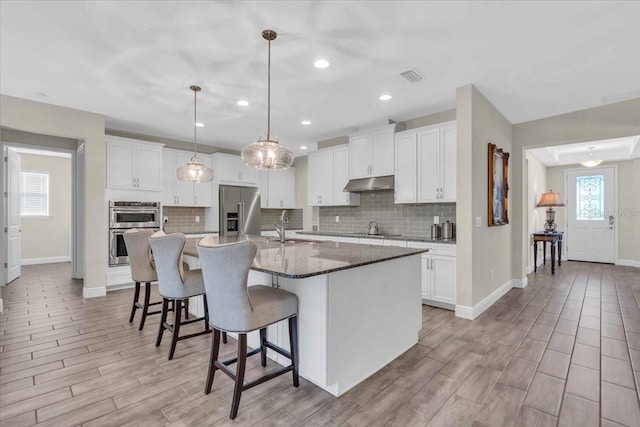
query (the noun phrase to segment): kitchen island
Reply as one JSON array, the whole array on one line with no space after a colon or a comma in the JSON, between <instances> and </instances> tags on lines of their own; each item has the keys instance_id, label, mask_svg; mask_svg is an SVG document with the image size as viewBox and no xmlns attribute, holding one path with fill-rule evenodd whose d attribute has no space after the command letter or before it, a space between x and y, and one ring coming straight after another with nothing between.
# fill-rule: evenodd
<instances>
[{"instance_id":1,"label":"kitchen island","mask_svg":"<svg viewBox=\"0 0 640 427\"><path fill-rule=\"evenodd\" d=\"M330 242L314 242L294 240L283 243L263 237L247 237L257 245L258 250L249 275L249 286L258 284L277 287L296 294L299 300L299 337L300 375L335 396L339 396L367 378L417 343L422 320L421 303L421 254L425 249L387 247ZM288 328L285 321L268 327L269 339L288 350ZM200 268L196 245L197 239L189 239L185 248L185 261L193 268ZM257 331L248 335L248 341L251 348L260 345ZM275 352L268 354L272 359L284 364L290 363ZM191 304L196 315L202 314L202 303ZM237 238L216 238L219 243L227 243Z\"/></svg>"}]
</instances>

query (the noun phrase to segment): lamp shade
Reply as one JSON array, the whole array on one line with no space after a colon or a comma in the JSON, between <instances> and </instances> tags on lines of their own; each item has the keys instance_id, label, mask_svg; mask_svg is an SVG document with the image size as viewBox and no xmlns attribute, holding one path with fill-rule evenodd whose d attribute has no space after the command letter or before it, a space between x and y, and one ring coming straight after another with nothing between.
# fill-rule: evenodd
<instances>
[{"instance_id":1,"label":"lamp shade","mask_svg":"<svg viewBox=\"0 0 640 427\"><path fill-rule=\"evenodd\" d=\"M265 170L277 170L286 169L292 166L294 158L293 152L288 148L279 144L276 138L270 135L264 135L258 141L248 145L242 150L241 155L244 162L247 166Z\"/></svg>"},{"instance_id":2,"label":"lamp shade","mask_svg":"<svg viewBox=\"0 0 640 427\"><path fill-rule=\"evenodd\" d=\"M555 193L550 190L550 191L542 194L540 200L537 205L537 207L564 207L564 204L559 193Z\"/></svg>"},{"instance_id":3,"label":"lamp shade","mask_svg":"<svg viewBox=\"0 0 640 427\"><path fill-rule=\"evenodd\" d=\"M214 178L214 172L205 165L203 160L195 156L193 156L187 164L179 167L176 172L177 177L180 181L197 183L204 182L211 182Z\"/></svg>"}]
</instances>

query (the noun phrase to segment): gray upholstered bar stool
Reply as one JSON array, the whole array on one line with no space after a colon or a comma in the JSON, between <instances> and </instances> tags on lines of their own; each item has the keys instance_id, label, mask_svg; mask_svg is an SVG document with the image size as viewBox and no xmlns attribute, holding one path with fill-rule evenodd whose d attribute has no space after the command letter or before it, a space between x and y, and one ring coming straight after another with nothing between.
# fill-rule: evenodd
<instances>
[{"instance_id":1,"label":"gray upholstered bar stool","mask_svg":"<svg viewBox=\"0 0 640 427\"><path fill-rule=\"evenodd\" d=\"M151 282L157 282L157 276L154 264L152 260L149 242L149 238L155 231L148 229L132 229L126 231L123 235L128 257L130 261L131 273L132 278L135 283L135 292L129 322L133 322L136 311L139 307L142 311L139 327L139 331L143 329L147 315L161 314L161 311L148 312L150 306L161 304L161 301L150 303L150 294ZM145 293L143 303L139 302L141 283L145 283Z\"/></svg>"},{"instance_id":2,"label":"gray upholstered bar stool","mask_svg":"<svg viewBox=\"0 0 640 427\"><path fill-rule=\"evenodd\" d=\"M173 359L177 342L183 340L211 332L208 319L207 300L205 293L201 270L184 271L182 263L183 251L186 241L184 234L178 233L166 234L162 231L158 231L149 238L149 242L152 249L158 276L158 290L163 299L161 319L156 343L156 347L161 344L162 337L165 329L172 331L172 340L168 360ZM206 316L182 321L181 312L184 301L188 301L188 297L203 296L205 312ZM184 325L199 321L205 321L205 331L179 336L180 327ZM169 301L174 301L174 321L173 326L167 322L167 317Z\"/></svg>"},{"instance_id":3,"label":"gray upholstered bar stool","mask_svg":"<svg viewBox=\"0 0 640 427\"><path fill-rule=\"evenodd\" d=\"M208 373L205 388L205 394L210 393L215 373L219 369L235 381L230 418L234 419L237 415L242 392L287 372L293 371L293 385L297 388L299 384L298 369L298 350L297 327L298 300L296 295L282 290L260 285L247 287L247 282L249 270L257 251L255 244L249 241L216 246L214 239L209 237L201 240L198 244L198 251L200 258L206 292L211 302L209 306L209 320L214 330L213 334ZM244 383L246 360L248 356L261 353L261 366L266 366L267 347L290 359L292 364L280 368L248 383ZM290 353L267 340L267 326L288 319L290 343ZM225 361L218 360L221 332L236 332L238 336L238 357ZM260 330L260 347L247 353L247 332ZM237 362L237 368L234 373L227 365Z\"/></svg>"}]
</instances>

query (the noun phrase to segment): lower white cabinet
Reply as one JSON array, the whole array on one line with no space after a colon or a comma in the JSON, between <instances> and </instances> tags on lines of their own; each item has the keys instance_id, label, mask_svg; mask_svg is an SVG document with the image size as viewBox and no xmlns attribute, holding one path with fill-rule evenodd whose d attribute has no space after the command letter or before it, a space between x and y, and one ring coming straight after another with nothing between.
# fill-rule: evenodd
<instances>
[{"instance_id":1,"label":"lower white cabinet","mask_svg":"<svg viewBox=\"0 0 640 427\"><path fill-rule=\"evenodd\" d=\"M456 283L455 276L456 264L455 245L445 244L440 245L422 242L408 242L408 247L421 248L428 248L429 252L422 254L422 293L423 303L430 304L454 310L456 302Z\"/></svg>"}]
</instances>

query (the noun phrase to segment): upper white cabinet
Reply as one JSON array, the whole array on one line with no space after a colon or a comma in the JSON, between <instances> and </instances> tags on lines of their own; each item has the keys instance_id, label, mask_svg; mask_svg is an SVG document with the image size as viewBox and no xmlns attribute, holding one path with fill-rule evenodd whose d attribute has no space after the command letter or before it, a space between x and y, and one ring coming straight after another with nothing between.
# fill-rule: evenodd
<instances>
[{"instance_id":1,"label":"upper white cabinet","mask_svg":"<svg viewBox=\"0 0 640 427\"><path fill-rule=\"evenodd\" d=\"M395 141L395 203L403 203L456 202L456 121L396 133Z\"/></svg>"},{"instance_id":2,"label":"upper white cabinet","mask_svg":"<svg viewBox=\"0 0 640 427\"><path fill-rule=\"evenodd\" d=\"M118 137L109 136L106 138L107 144L107 187L115 189L162 191L162 144L153 143Z\"/></svg>"},{"instance_id":3,"label":"upper white cabinet","mask_svg":"<svg viewBox=\"0 0 640 427\"><path fill-rule=\"evenodd\" d=\"M394 139L395 123L378 130L349 135L350 175L351 179L390 175L394 174Z\"/></svg>"},{"instance_id":4,"label":"upper white cabinet","mask_svg":"<svg viewBox=\"0 0 640 427\"><path fill-rule=\"evenodd\" d=\"M343 190L349 180L349 146L343 145L320 150L309 154L308 179L308 202L309 206L325 206L356 205L360 205L360 195L355 193L345 193Z\"/></svg>"},{"instance_id":5,"label":"upper white cabinet","mask_svg":"<svg viewBox=\"0 0 640 427\"><path fill-rule=\"evenodd\" d=\"M188 206L211 207L212 199L212 187L211 182L193 183L185 182L178 180L176 173L177 168L188 163L193 155L190 151L167 149L163 149L163 206ZM211 160L210 155L198 154L198 157L203 160L207 167L211 168Z\"/></svg>"},{"instance_id":6,"label":"upper white cabinet","mask_svg":"<svg viewBox=\"0 0 640 427\"><path fill-rule=\"evenodd\" d=\"M257 169L248 167L245 165L240 156L220 153L214 153L212 156L214 170L216 174L216 181L221 184L256 186L258 183L258 176Z\"/></svg>"},{"instance_id":7,"label":"upper white cabinet","mask_svg":"<svg viewBox=\"0 0 640 427\"><path fill-rule=\"evenodd\" d=\"M285 170L258 171L258 186L261 191L261 208L272 208L295 209L295 168L290 168Z\"/></svg>"}]
</instances>

